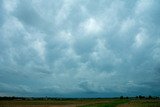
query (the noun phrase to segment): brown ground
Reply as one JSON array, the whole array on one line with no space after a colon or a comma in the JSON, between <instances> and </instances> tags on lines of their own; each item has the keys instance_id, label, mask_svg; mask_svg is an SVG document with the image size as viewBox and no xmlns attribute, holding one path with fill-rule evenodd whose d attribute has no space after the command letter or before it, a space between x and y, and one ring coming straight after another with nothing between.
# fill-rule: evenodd
<instances>
[{"instance_id":1,"label":"brown ground","mask_svg":"<svg viewBox=\"0 0 160 107\"><path fill-rule=\"evenodd\" d=\"M1 101L0 103L0 107L75 107L84 105L93 104L104 103L109 102L111 101L105 100L82 100L84 101L79 100L75 101L77 100L73 101L75 100L71 101L54 101L56 102L52 101L50 101L47 103L42 102L44 101L37 103L37 101L34 102L35 101L31 102L33 101ZM34 103L36 102L36 104Z\"/></svg>"},{"instance_id":2,"label":"brown ground","mask_svg":"<svg viewBox=\"0 0 160 107\"><path fill-rule=\"evenodd\" d=\"M116 107L160 107L160 100L133 100L125 104L121 104Z\"/></svg>"}]
</instances>

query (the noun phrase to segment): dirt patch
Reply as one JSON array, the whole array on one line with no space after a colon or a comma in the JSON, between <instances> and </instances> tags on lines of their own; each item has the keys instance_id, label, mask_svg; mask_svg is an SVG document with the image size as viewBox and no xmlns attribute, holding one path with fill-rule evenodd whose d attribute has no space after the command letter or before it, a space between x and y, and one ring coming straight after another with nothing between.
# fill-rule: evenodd
<instances>
[{"instance_id":1,"label":"dirt patch","mask_svg":"<svg viewBox=\"0 0 160 107\"><path fill-rule=\"evenodd\" d=\"M77 107L79 105L53 105L51 106L47 106L50 107Z\"/></svg>"}]
</instances>

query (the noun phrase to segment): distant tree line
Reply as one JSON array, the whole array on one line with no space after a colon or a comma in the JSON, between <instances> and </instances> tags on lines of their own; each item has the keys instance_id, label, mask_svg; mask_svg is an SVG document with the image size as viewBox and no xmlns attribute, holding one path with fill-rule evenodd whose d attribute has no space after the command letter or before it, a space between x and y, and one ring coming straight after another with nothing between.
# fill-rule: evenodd
<instances>
[{"instance_id":1,"label":"distant tree line","mask_svg":"<svg viewBox=\"0 0 160 107\"><path fill-rule=\"evenodd\" d=\"M0 100L76 100L91 99L160 99L160 97L156 96L150 96L152 95L146 96L138 95L140 96L131 97L123 96L112 98L66 98L52 97L46 97L48 96L44 97L20 97L10 96L12 97L8 96L2 96L4 97L0 96Z\"/></svg>"},{"instance_id":2,"label":"distant tree line","mask_svg":"<svg viewBox=\"0 0 160 107\"><path fill-rule=\"evenodd\" d=\"M94 98L64 98L62 97L63 98L57 97L46 97L48 96L44 97L22 97L8 96L2 96L4 97L0 96L0 100L74 100L78 99L76 100L85 99L92 99ZM96 98L94 99L99 99L100 98Z\"/></svg>"},{"instance_id":3,"label":"distant tree line","mask_svg":"<svg viewBox=\"0 0 160 107\"><path fill-rule=\"evenodd\" d=\"M132 97L128 97L120 96L120 99L160 99L160 97L156 96L150 96L152 95L146 96L139 95L139 96Z\"/></svg>"}]
</instances>

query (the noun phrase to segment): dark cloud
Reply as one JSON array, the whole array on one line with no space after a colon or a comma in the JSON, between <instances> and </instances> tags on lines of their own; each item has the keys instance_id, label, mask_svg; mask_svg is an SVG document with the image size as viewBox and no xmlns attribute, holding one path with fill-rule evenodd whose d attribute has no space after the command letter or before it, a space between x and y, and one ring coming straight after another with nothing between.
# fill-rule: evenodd
<instances>
[{"instance_id":1,"label":"dark cloud","mask_svg":"<svg viewBox=\"0 0 160 107\"><path fill-rule=\"evenodd\" d=\"M4 1L0 0L0 14L1 12L0 19L0 28L3 24L4 20L4 14L3 7L2 6L3 2Z\"/></svg>"},{"instance_id":2,"label":"dark cloud","mask_svg":"<svg viewBox=\"0 0 160 107\"><path fill-rule=\"evenodd\" d=\"M71 97L110 97L124 95L130 96L135 95L159 95L159 89L160 75L159 71L160 57L160 49L159 10L160 10L159 1L154 0L146 1L141 0L133 1L116 0L116 1L107 0L95 1L86 1L82 0L78 1L66 0L50 1L41 1L37 0L33 1L23 0L24 1L15 0L11 1L7 0L0 0L0 33L1 37L0 42L0 95L37 96L48 96Z\"/></svg>"}]
</instances>

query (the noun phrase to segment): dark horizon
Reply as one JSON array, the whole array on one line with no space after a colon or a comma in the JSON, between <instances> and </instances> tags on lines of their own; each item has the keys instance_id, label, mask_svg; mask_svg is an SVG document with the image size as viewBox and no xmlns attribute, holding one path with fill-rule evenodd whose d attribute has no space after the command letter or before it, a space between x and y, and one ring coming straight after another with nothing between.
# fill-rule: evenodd
<instances>
[{"instance_id":1,"label":"dark horizon","mask_svg":"<svg viewBox=\"0 0 160 107\"><path fill-rule=\"evenodd\" d=\"M108 96L104 97L99 97L101 96L93 97L85 97L87 96L83 97L71 97L57 96L0 96L0 100L2 100L4 98L15 99L19 99L17 98L24 99L22 98L27 99L31 99L29 98L37 99L42 98L43 99L47 99L45 98L50 99L111 99L109 98L113 99L111 98L115 99L113 98L122 99L134 98L139 99L160 99L160 94L159 96L151 95L142 95L138 94L140 95L131 96L123 95L118 96L106 97Z\"/></svg>"},{"instance_id":2,"label":"dark horizon","mask_svg":"<svg viewBox=\"0 0 160 107\"><path fill-rule=\"evenodd\" d=\"M138 95L136 96L123 96L109 97L54 97L42 96L40 97L41 96L37 97L29 96L31 97L27 96L29 97L19 96L0 96L0 100L8 99L12 100L17 99L23 99L21 100L29 99L27 100L31 99L29 100L34 99L44 99L42 100L49 99L53 99L57 100L64 99L127 99L131 98L140 99L160 99L160 96L153 96L149 95L149 96Z\"/></svg>"}]
</instances>

